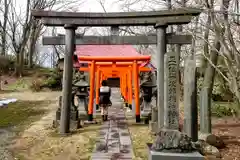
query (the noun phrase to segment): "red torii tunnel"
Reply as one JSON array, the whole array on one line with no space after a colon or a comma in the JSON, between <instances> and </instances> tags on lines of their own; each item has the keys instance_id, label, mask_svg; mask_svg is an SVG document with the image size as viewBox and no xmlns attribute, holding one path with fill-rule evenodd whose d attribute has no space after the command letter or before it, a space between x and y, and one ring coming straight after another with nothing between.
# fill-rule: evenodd
<instances>
[{"instance_id":1,"label":"red torii tunnel","mask_svg":"<svg viewBox=\"0 0 240 160\"><path fill-rule=\"evenodd\" d=\"M151 57L149 56L145 56L123 57L108 57L100 56L102 57L92 56L80 56L78 61L84 61L89 63L89 66L85 68L80 68L80 71L90 71L90 93L88 111L88 120L91 121L93 120L93 114L94 92L94 88L96 88L96 103L98 106L99 100L99 94L98 89L99 91L101 81L104 79L115 77L119 77L120 79L120 86L121 92L125 100L128 104L132 105L132 87L132 81L134 84L135 106L136 111L135 116L136 114L136 122L141 122L140 115L139 92L139 72L147 72L152 70L150 69L142 66L140 65L144 62L149 62ZM96 75L94 74L97 73ZM95 85L96 82L96 87Z\"/></svg>"}]
</instances>

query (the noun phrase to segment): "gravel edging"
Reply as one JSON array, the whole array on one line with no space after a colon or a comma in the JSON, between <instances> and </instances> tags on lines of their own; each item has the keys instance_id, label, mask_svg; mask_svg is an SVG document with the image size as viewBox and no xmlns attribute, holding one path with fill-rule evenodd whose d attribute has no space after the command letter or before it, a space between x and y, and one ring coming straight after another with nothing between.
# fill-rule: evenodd
<instances>
[{"instance_id":1,"label":"gravel edging","mask_svg":"<svg viewBox=\"0 0 240 160\"><path fill-rule=\"evenodd\" d=\"M16 132L12 131L14 129L8 128L4 128L6 129L0 129L0 160L14 160L14 158L11 152L9 151L8 146L12 143L12 139L16 136Z\"/></svg>"}]
</instances>

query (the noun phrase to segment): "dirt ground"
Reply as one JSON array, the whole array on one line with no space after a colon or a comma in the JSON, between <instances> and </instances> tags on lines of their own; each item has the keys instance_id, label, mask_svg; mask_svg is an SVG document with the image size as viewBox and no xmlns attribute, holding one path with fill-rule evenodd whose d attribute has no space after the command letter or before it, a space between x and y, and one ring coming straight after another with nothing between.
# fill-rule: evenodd
<instances>
[{"instance_id":1,"label":"dirt ground","mask_svg":"<svg viewBox=\"0 0 240 160\"><path fill-rule=\"evenodd\" d=\"M77 160L88 160L94 147L96 138L98 133L99 125L95 125L87 126L77 131L71 135L67 137L61 137L57 135L55 130L52 127L52 121L55 115L55 111L57 107L57 99L61 92L43 92L35 93L27 91L25 92L11 92L3 94L0 94L0 98L8 98L6 97L16 98L20 100L28 100L32 101L41 100L52 100L52 103L46 106L38 106L44 108L48 110L46 115L43 116L40 120L35 122L28 126L26 130L22 132L19 136L17 136L8 148L13 154L15 160ZM232 118L213 118L213 133L222 137L227 145L227 148L220 150L224 160L240 160L240 125L239 120ZM134 122L134 120L129 120L129 129L133 143L134 150L136 157L133 158L136 160L147 160L147 152L146 143L151 142L155 139L150 133L148 129L148 125L139 125Z\"/></svg>"},{"instance_id":2,"label":"dirt ground","mask_svg":"<svg viewBox=\"0 0 240 160\"><path fill-rule=\"evenodd\" d=\"M240 160L240 121L235 119L231 117L227 117L223 118L213 118L212 122L213 124L213 133L219 136L223 139L226 144L226 148L220 150L222 157L223 160ZM136 156L133 160L147 160L148 154L147 152L146 143L151 143L154 139L155 141L155 137L149 132L148 125L142 124L136 124L134 119L130 119L128 120L129 126L129 130L132 138L133 144L133 148Z\"/></svg>"},{"instance_id":3,"label":"dirt ground","mask_svg":"<svg viewBox=\"0 0 240 160\"><path fill-rule=\"evenodd\" d=\"M240 121L234 118L230 117L225 117L227 118L223 118L213 119L213 133L221 137L227 145L226 148L221 150L222 159L227 160L240 160Z\"/></svg>"},{"instance_id":4,"label":"dirt ground","mask_svg":"<svg viewBox=\"0 0 240 160\"><path fill-rule=\"evenodd\" d=\"M97 132L99 125L91 125L77 131L71 135L67 137L60 137L52 127L52 121L54 117L57 106L57 99L61 92L39 92L41 93L23 92L20 93L16 92L12 92L14 93L0 94L0 98L2 97L6 98L9 97L16 98L20 100L34 100L32 101L41 100L53 100L52 103L47 106L38 106L43 107L48 110L46 115L43 116L40 120L35 122L28 126L26 130L22 132L19 136L14 138L14 140L8 148L13 154L15 160L56 160L80 160L88 160L89 158L95 143L95 139L97 135Z\"/></svg>"}]
</instances>

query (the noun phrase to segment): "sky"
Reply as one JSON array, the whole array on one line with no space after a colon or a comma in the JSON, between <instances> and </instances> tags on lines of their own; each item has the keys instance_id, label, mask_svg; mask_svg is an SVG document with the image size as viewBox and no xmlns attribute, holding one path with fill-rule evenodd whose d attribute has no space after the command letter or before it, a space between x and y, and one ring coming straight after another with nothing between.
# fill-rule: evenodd
<instances>
[{"instance_id":1,"label":"sky","mask_svg":"<svg viewBox=\"0 0 240 160\"><path fill-rule=\"evenodd\" d=\"M126 7L124 8L123 4L126 4L126 1L130 3L134 1L138 1L139 2L134 4L136 5L131 5L130 10L138 11L142 11L157 10L166 9L166 4L163 0L162 2L164 3L159 3L159 0L157 4L152 3L152 4L145 2L148 0L77 0L78 3L73 3L75 4L70 5L71 11L86 12L104 12L104 10L100 3L100 1L104 3L104 7L107 12L116 12L127 11ZM42 53L49 53L50 56L53 52L52 46L42 46L40 40L40 46L38 46L38 47ZM19 6L19 13L21 13L20 10L24 11L24 7L26 6L26 1L28 0L16 0L16 5ZM51 27L48 27L47 31L43 34L46 36L51 36L52 32L52 31ZM63 34L65 32L63 27L59 27L58 29L57 27L57 32ZM50 61L50 57L49 55L49 60L46 61L45 65L49 67ZM65 7L61 7L61 9L59 10L66 11L70 11ZM88 30L87 35L92 34L94 29L93 29L89 31ZM55 6L57 7L59 8L59 6Z\"/></svg>"}]
</instances>

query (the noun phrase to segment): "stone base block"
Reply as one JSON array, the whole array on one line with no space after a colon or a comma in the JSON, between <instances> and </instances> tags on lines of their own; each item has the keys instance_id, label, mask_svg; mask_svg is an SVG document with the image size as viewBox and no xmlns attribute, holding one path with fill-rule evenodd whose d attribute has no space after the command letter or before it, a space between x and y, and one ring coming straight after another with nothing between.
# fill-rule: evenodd
<instances>
[{"instance_id":1,"label":"stone base block","mask_svg":"<svg viewBox=\"0 0 240 160\"><path fill-rule=\"evenodd\" d=\"M60 120L61 114L61 109L59 107L56 112L56 120Z\"/></svg>"},{"instance_id":2,"label":"stone base block","mask_svg":"<svg viewBox=\"0 0 240 160\"><path fill-rule=\"evenodd\" d=\"M83 124L82 125L82 121L78 120L76 121L70 120L70 128L71 130L75 130L81 128ZM53 128L59 128L60 124L60 121L58 120L53 120Z\"/></svg>"},{"instance_id":3,"label":"stone base block","mask_svg":"<svg viewBox=\"0 0 240 160\"><path fill-rule=\"evenodd\" d=\"M70 128L74 130L76 130L82 127L81 122L80 120L76 120L76 121L71 120L70 123Z\"/></svg>"},{"instance_id":4,"label":"stone base block","mask_svg":"<svg viewBox=\"0 0 240 160\"><path fill-rule=\"evenodd\" d=\"M147 144L149 153L148 159L151 160L159 160L163 159L164 160L164 159L169 160L204 160L204 156L203 156L198 152L197 151L188 153L181 153L161 152L152 151L151 149L151 145L153 144Z\"/></svg>"},{"instance_id":5,"label":"stone base block","mask_svg":"<svg viewBox=\"0 0 240 160\"><path fill-rule=\"evenodd\" d=\"M149 124L149 128L152 133L156 133L157 131L158 125L157 127L157 122L150 121Z\"/></svg>"},{"instance_id":6,"label":"stone base block","mask_svg":"<svg viewBox=\"0 0 240 160\"><path fill-rule=\"evenodd\" d=\"M79 119L79 115L78 110L74 110L76 111L72 111L71 110L70 115L71 120L76 121Z\"/></svg>"},{"instance_id":7,"label":"stone base block","mask_svg":"<svg viewBox=\"0 0 240 160\"><path fill-rule=\"evenodd\" d=\"M87 120L83 122L85 123L83 124L97 124L97 121L96 120L92 120L92 121Z\"/></svg>"}]
</instances>

